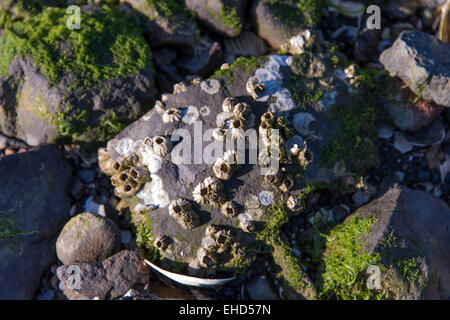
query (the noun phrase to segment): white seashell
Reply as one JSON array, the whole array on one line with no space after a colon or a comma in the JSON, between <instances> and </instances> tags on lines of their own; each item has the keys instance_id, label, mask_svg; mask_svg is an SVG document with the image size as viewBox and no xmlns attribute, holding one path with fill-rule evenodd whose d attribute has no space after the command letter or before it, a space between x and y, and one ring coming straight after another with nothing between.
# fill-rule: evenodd
<instances>
[{"instance_id":1,"label":"white seashell","mask_svg":"<svg viewBox=\"0 0 450 320\"><path fill-rule=\"evenodd\" d=\"M170 108L163 113L162 118L163 122L165 123L169 123L173 122L180 121L181 117L181 111L178 109L174 108Z\"/></svg>"},{"instance_id":2,"label":"white seashell","mask_svg":"<svg viewBox=\"0 0 450 320\"><path fill-rule=\"evenodd\" d=\"M290 49L291 49L290 52L292 54L300 54L304 53L304 46L306 42L302 35L298 35L293 37L289 39Z\"/></svg>"},{"instance_id":3,"label":"white seashell","mask_svg":"<svg viewBox=\"0 0 450 320\"><path fill-rule=\"evenodd\" d=\"M310 132L309 127L312 122L317 120L311 114L307 113L299 113L294 116L293 123L294 128L303 136L305 137L309 136Z\"/></svg>"},{"instance_id":4,"label":"white seashell","mask_svg":"<svg viewBox=\"0 0 450 320\"><path fill-rule=\"evenodd\" d=\"M144 187L141 191L136 194L136 197L144 201L144 205L151 206L158 208L159 207L163 208L169 206L170 200L168 193L164 189L162 180L159 176L155 174L151 174L151 182L146 183Z\"/></svg>"},{"instance_id":5,"label":"white seashell","mask_svg":"<svg viewBox=\"0 0 450 320\"><path fill-rule=\"evenodd\" d=\"M199 112L197 107L193 106L189 106L184 110L183 114L182 121L187 124L193 124L199 117Z\"/></svg>"},{"instance_id":6,"label":"white seashell","mask_svg":"<svg viewBox=\"0 0 450 320\"><path fill-rule=\"evenodd\" d=\"M236 277L220 279L207 279L194 277L173 273L165 270L153 264L147 260L145 261L150 267L164 275L170 279L178 283L185 285L197 287L211 287L220 286L225 284L236 279Z\"/></svg>"},{"instance_id":7,"label":"white seashell","mask_svg":"<svg viewBox=\"0 0 450 320\"><path fill-rule=\"evenodd\" d=\"M274 199L274 195L273 192L267 191L261 191L259 195L259 200L261 204L261 205L266 206L266 207L271 205Z\"/></svg>"},{"instance_id":8,"label":"white seashell","mask_svg":"<svg viewBox=\"0 0 450 320\"><path fill-rule=\"evenodd\" d=\"M207 93L211 95L212 95L217 93L221 87L221 83L217 79L213 79L209 81L202 81L200 84L201 89Z\"/></svg>"},{"instance_id":9,"label":"white seashell","mask_svg":"<svg viewBox=\"0 0 450 320\"><path fill-rule=\"evenodd\" d=\"M236 99L232 97L227 97L223 102L222 108L223 112L229 113L233 112L233 110L234 106L238 103Z\"/></svg>"}]
</instances>

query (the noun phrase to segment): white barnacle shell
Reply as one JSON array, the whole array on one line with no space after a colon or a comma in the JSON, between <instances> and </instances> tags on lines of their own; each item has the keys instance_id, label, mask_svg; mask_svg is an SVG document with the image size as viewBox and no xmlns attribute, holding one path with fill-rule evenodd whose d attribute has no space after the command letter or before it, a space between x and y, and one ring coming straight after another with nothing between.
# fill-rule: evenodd
<instances>
[{"instance_id":1,"label":"white barnacle shell","mask_svg":"<svg viewBox=\"0 0 450 320\"><path fill-rule=\"evenodd\" d=\"M213 136L215 140L220 141L224 141L226 137L226 135L227 129L219 128L215 128L213 131Z\"/></svg>"},{"instance_id":2,"label":"white barnacle shell","mask_svg":"<svg viewBox=\"0 0 450 320\"><path fill-rule=\"evenodd\" d=\"M190 202L185 199L178 199L170 202L168 209L169 213L171 216L175 216L179 215L182 211L189 211L191 210L191 206Z\"/></svg>"},{"instance_id":3,"label":"white barnacle shell","mask_svg":"<svg viewBox=\"0 0 450 320\"><path fill-rule=\"evenodd\" d=\"M244 136L244 130L246 130L246 123L243 119L239 118L234 118L231 122L231 135L233 139L242 139Z\"/></svg>"},{"instance_id":4,"label":"white barnacle shell","mask_svg":"<svg viewBox=\"0 0 450 320\"><path fill-rule=\"evenodd\" d=\"M188 106L184 112L183 113L182 121L187 124L193 124L199 117L199 112L197 107L193 106Z\"/></svg>"},{"instance_id":5,"label":"white barnacle shell","mask_svg":"<svg viewBox=\"0 0 450 320\"><path fill-rule=\"evenodd\" d=\"M234 106L233 111L233 112L237 117L246 118L251 112L251 106L244 102L241 103L238 103Z\"/></svg>"},{"instance_id":6,"label":"white barnacle shell","mask_svg":"<svg viewBox=\"0 0 450 320\"><path fill-rule=\"evenodd\" d=\"M257 76L253 76L249 78L246 84L246 89L248 93L252 96L255 101L258 97L257 91L260 91L264 89L265 87L265 85L261 83L260 84L260 80Z\"/></svg>"},{"instance_id":7,"label":"white barnacle shell","mask_svg":"<svg viewBox=\"0 0 450 320\"><path fill-rule=\"evenodd\" d=\"M165 123L169 123L173 122L180 121L181 117L181 111L178 109L174 108L170 108L163 113L162 118L163 122Z\"/></svg>"},{"instance_id":8,"label":"white barnacle shell","mask_svg":"<svg viewBox=\"0 0 450 320\"><path fill-rule=\"evenodd\" d=\"M223 113L219 113L216 117L216 121L217 127L221 128L224 127L226 122L231 119L235 117L234 113L230 112L221 112Z\"/></svg>"},{"instance_id":9,"label":"white barnacle shell","mask_svg":"<svg viewBox=\"0 0 450 320\"><path fill-rule=\"evenodd\" d=\"M216 94L219 90L221 86L221 83L217 79L213 79L209 81L202 81L200 84L201 89L207 93L211 95Z\"/></svg>"},{"instance_id":10,"label":"white barnacle shell","mask_svg":"<svg viewBox=\"0 0 450 320\"><path fill-rule=\"evenodd\" d=\"M157 113L161 114L165 112L165 107L164 103L159 100L156 100L154 107L154 108L157 112Z\"/></svg>"},{"instance_id":11,"label":"white barnacle shell","mask_svg":"<svg viewBox=\"0 0 450 320\"><path fill-rule=\"evenodd\" d=\"M225 161L230 164L237 164L239 163L239 159L238 154L236 151L232 150L227 150L224 154L222 158Z\"/></svg>"},{"instance_id":12,"label":"white barnacle shell","mask_svg":"<svg viewBox=\"0 0 450 320\"><path fill-rule=\"evenodd\" d=\"M213 170L216 177L223 180L230 180L233 174L233 169L230 163L226 162L223 158L218 158L220 159L217 159L213 167Z\"/></svg>"},{"instance_id":13,"label":"white barnacle shell","mask_svg":"<svg viewBox=\"0 0 450 320\"><path fill-rule=\"evenodd\" d=\"M151 174L151 181L145 184L144 188L136 194L136 197L144 201L144 204L148 206L161 207L166 207L170 204L170 199L168 193L164 190L163 181L159 176L155 174Z\"/></svg>"},{"instance_id":14,"label":"white barnacle shell","mask_svg":"<svg viewBox=\"0 0 450 320\"><path fill-rule=\"evenodd\" d=\"M236 99L232 97L227 97L223 102L222 106L223 112L229 113L234 111L233 110L234 106L238 103Z\"/></svg>"},{"instance_id":15,"label":"white barnacle shell","mask_svg":"<svg viewBox=\"0 0 450 320\"><path fill-rule=\"evenodd\" d=\"M310 113L297 113L294 117L293 121L293 125L296 130L304 137L309 136L310 132L309 127L312 122L316 120Z\"/></svg>"},{"instance_id":16,"label":"white barnacle shell","mask_svg":"<svg viewBox=\"0 0 450 320\"><path fill-rule=\"evenodd\" d=\"M207 203L207 196L209 191L208 190L208 186L206 186L204 182L200 182L194 189L192 194L193 196L194 201L200 204L203 204Z\"/></svg>"},{"instance_id":17,"label":"white barnacle shell","mask_svg":"<svg viewBox=\"0 0 450 320\"><path fill-rule=\"evenodd\" d=\"M286 150L287 150L292 154L299 154L294 152L292 151L298 149L298 152L300 152L300 146L303 146L303 139L302 137L298 135L294 135L293 137L287 140L286 145Z\"/></svg>"},{"instance_id":18,"label":"white barnacle shell","mask_svg":"<svg viewBox=\"0 0 450 320\"><path fill-rule=\"evenodd\" d=\"M289 42L290 48L290 53L293 54L302 54L304 51L304 46L306 42L302 35L298 35L290 38Z\"/></svg>"},{"instance_id":19,"label":"white barnacle shell","mask_svg":"<svg viewBox=\"0 0 450 320\"><path fill-rule=\"evenodd\" d=\"M210 176L210 177L205 178L204 183L206 187L208 187L213 184L217 181L215 178Z\"/></svg>"},{"instance_id":20,"label":"white barnacle shell","mask_svg":"<svg viewBox=\"0 0 450 320\"><path fill-rule=\"evenodd\" d=\"M159 156L163 156L167 155L170 151L172 147L172 143L166 137L160 136L156 136L151 139L151 145L153 153L154 153Z\"/></svg>"},{"instance_id":21,"label":"white barnacle shell","mask_svg":"<svg viewBox=\"0 0 450 320\"><path fill-rule=\"evenodd\" d=\"M180 82L180 83L175 84L173 88L173 94L181 93L186 91L187 89L186 84L184 82Z\"/></svg>"},{"instance_id":22,"label":"white barnacle shell","mask_svg":"<svg viewBox=\"0 0 450 320\"><path fill-rule=\"evenodd\" d=\"M221 207L221 213L226 216L229 217L236 217L238 214L238 210L237 205L235 201L226 201Z\"/></svg>"}]
</instances>

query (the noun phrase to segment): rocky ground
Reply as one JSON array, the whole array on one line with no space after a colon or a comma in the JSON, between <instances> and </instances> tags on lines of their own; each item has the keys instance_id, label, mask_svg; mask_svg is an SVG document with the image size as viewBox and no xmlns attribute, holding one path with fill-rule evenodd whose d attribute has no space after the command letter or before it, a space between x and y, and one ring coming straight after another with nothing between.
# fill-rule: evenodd
<instances>
[{"instance_id":1,"label":"rocky ground","mask_svg":"<svg viewBox=\"0 0 450 320\"><path fill-rule=\"evenodd\" d=\"M450 129L450 18L443 15L445 0L371 1L207 0L35 1L20 0L0 3L0 185L0 259L0 299L240 299L450 299ZM173 164L168 154L174 146L165 140L177 128L193 134L195 121L200 119L204 130L220 128L232 133L238 124L261 132L265 125L281 131L281 175L260 176L259 170L266 165L262 156L254 165L232 166L229 172L214 164ZM211 289L183 286L145 265L144 258L171 272L202 278L236 277L233 281ZM65 27L65 8L73 3L81 6L82 31L71 31ZM372 3L381 6L381 29L367 29L365 8ZM366 288L367 270L372 264L381 268L381 287ZM177 216L171 201L185 198L189 204L180 205L184 215ZM191 192L214 176L206 195ZM224 203L236 210L223 214ZM133 169L138 176L129 181ZM126 171L127 181L119 178ZM158 147L155 136L163 141Z\"/></svg>"}]
</instances>

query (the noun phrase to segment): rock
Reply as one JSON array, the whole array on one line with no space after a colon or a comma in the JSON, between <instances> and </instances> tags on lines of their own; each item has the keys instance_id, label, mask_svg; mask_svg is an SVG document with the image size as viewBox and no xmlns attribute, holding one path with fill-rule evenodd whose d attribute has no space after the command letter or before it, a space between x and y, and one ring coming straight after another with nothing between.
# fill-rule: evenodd
<instances>
[{"instance_id":1,"label":"rock","mask_svg":"<svg viewBox=\"0 0 450 320\"><path fill-rule=\"evenodd\" d=\"M131 239L132 239L132 235L130 231L126 230L125 231L121 231L121 241L123 244L127 244L130 243Z\"/></svg>"},{"instance_id":2,"label":"rock","mask_svg":"<svg viewBox=\"0 0 450 320\"><path fill-rule=\"evenodd\" d=\"M46 290L46 291L36 296L36 300L53 300L54 296L54 291L50 289L51 290Z\"/></svg>"},{"instance_id":3,"label":"rock","mask_svg":"<svg viewBox=\"0 0 450 320\"><path fill-rule=\"evenodd\" d=\"M387 123L380 123L378 126L378 137L384 139L389 139L393 136L395 128L391 125Z\"/></svg>"},{"instance_id":4,"label":"rock","mask_svg":"<svg viewBox=\"0 0 450 320\"><path fill-rule=\"evenodd\" d=\"M381 36L381 29L369 29L367 26L367 19L370 17L366 14L361 25L361 28L358 33L357 38L355 45L355 58L358 63L362 63L370 61L374 58L377 52L378 44L380 40Z\"/></svg>"},{"instance_id":5,"label":"rock","mask_svg":"<svg viewBox=\"0 0 450 320\"><path fill-rule=\"evenodd\" d=\"M450 55L448 55L450 48L450 44L441 41L435 37L418 31L404 31L399 36L392 47L386 50L381 54L380 61L391 74L398 77L413 91L418 95L441 106L450 107Z\"/></svg>"},{"instance_id":6,"label":"rock","mask_svg":"<svg viewBox=\"0 0 450 320\"><path fill-rule=\"evenodd\" d=\"M419 3L418 1L404 0L391 0L386 4L385 8L387 13L391 18L396 19L405 19L414 14L418 8L419 7Z\"/></svg>"},{"instance_id":7,"label":"rock","mask_svg":"<svg viewBox=\"0 0 450 320\"><path fill-rule=\"evenodd\" d=\"M404 173L400 171L396 171L394 174L394 181L400 183L402 183L404 181L405 175Z\"/></svg>"},{"instance_id":8,"label":"rock","mask_svg":"<svg viewBox=\"0 0 450 320\"><path fill-rule=\"evenodd\" d=\"M71 188L70 193L75 199L79 200L83 195L85 191L85 186L79 179L75 178L73 178L72 184Z\"/></svg>"},{"instance_id":9,"label":"rock","mask_svg":"<svg viewBox=\"0 0 450 320\"><path fill-rule=\"evenodd\" d=\"M350 95L349 83L336 77L332 66L331 55L306 53L300 56L283 56L275 55L258 58L240 58L227 69L220 70L208 80L197 82L191 85L179 84L173 94L167 94L143 117L129 126L107 144L107 152L120 164L111 181L115 186L115 191L129 207L138 230L137 244L149 248L158 247L161 255L173 261L182 261L190 264L192 274L213 276L217 268L204 267L215 262L207 255L215 240L204 234L212 226L228 228L237 246L250 247L255 244L252 228L264 221L266 207L279 202L282 194L288 199L291 192L300 191L303 183L336 186L341 182L351 186L353 173L359 175L374 165L376 146L371 139L376 139L376 123L370 118L357 118L362 124L357 137L342 139L342 126L347 125L342 118L332 116L337 105L346 119L369 113L360 111L370 104L355 102L364 98L359 90ZM269 125L279 128L286 145L280 149L285 156L281 158L279 174L265 177L266 149L261 142L259 152L252 146L247 146L254 162L247 161L236 167L231 163L234 153L223 155L222 146L212 156L210 141L220 141L220 132L215 131L212 137L199 144L199 137L219 127L228 130L227 137L238 137L240 132L227 126L240 126L244 119L252 133L257 137L263 115ZM251 252L247 252L235 266L235 255L221 255L217 262L220 267L246 269L252 258ZM308 94L307 87L323 92L323 97L312 100L303 100ZM300 296L312 298L313 289L309 286L300 289ZM125 174L135 172L143 173L142 180L127 177L124 182ZM199 159L180 159L180 153L187 156L195 154L204 156ZM288 277L291 259L287 259L283 264ZM277 259L285 259L286 254L282 249L277 251ZM194 145L197 150L180 150L186 146ZM304 82L303 74L310 74L312 80ZM301 64L305 56L311 57L310 63ZM258 77L259 85L255 84L253 75ZM327 84L323 88L317 79ZM298 89L305 85L304 92ZM221 249L227 252L229 246Z\"/></svg>"},{"instance_id":10,"label":"rock","mask_svg":"<svg viewBox=\"0 0 450 320\"><path fill-rule=\"evenodd\" d=\"M224 54L220 44L205 37L204 37L198 46L193 50L184 54L181 58L176 60L176 65L180 70L183 73L187 75L195 75L206 76L210 74L221 65L224 60Z\"/></svg>"},{"instance_id":11,"label":"rock","mask_svg":"<svg viewBox=\"0 0 450 320\"><path fill-rule=\"evenodd\" d=\"M0 195L0 260L0 299L34 299L41 285L42 277L56 261L55 243L57 236L64 224L69 218L70 199L69 192L72 173L70 167L64 158L54 146L44 146L25 153L17 154L0 159L0 181L2 188Z\"/></svg>"},{"instance_id":12,"label":"rock","mask_svg":"<svg viewBox=\"0 0 450 320\"><path fill-rule=\"evenodd\" d=\"M322 10L322 5L316 2L308 2L300 9L295 1L277 1L259 0L254 2L252 11L255 28L259 36L267 41L272 48L279 49L282 44L286 42L292 37L296 36L301 32L308 28L314 28L316 24L320 21Z\"/></svg>"},{"instance_id":13,"label":"rock","mask_svg":"<svg viewBox=\"0 0 450 320\"><path fill-rule=\"evenodd\" d=\"M417 174L417 178L418 182L424 183L429 181L431 177L430 172L427 170L419 170Z\"/></svg>"},{"instance_id":14,"label":"rock","mask_svg":"<svg viewBox=\"0 0 450 320\"><path fill-rule=\"evenodd\" d=\"M401 153L404 154L412 150L413 148L413 144L409 142L405 136L405 134L401 132L397 132L394 137L394 148Z\"/></svg>"},{"instance_id":15,"label":"rock","mask_svg":"<svg viewBox=\"0 0 450 320\"><path fill-rule=\"evenodd\" d=\"M254 33L251 31L243 31L238 37L234 38L226 38L224 39L226 54L231 55L236 57L243 56L247 57L252 56L260 56L265 54L268 50L268 48L264 41Z\"/></svg>"},{"instance_id":16,"label":"rock","mask_svg":"<svg viewBox=\"0 0 450 320\"><path fill-rule=\"evenodd\" d=\"M120 248L120 230L112 220L87 212L78 215L74 217L65 225L58 238L56 244L56 250L59 260L66 265L69 265L83 262L88 263L97 263L115 254Z\"/></svg>"},{"instance_id":17,"label":"rock","mask_svg":"<svg viewBox=\"0 0 450 320\"><path fill-rule=\"evenodd\" d=\"M435 9L440 7L444 5L446 1L447 0L420 0L420 6L426 8L430 8Z\"/></svg>"},{"instance_id":18,"label":"rock","mask_svg":"<svg viewBox=\"0 0 450 320\"><path fill-rule=\"evenodd\" d=\"M445 202L424 191L413 190L395 184L377 198L351 215L332 231L323 254L323 264L320 270L327 270L320 276L324 281L324 298L334 295L346 299L376 298L382 292L385 298L398 300L447 299L450 293L450 210ZM367 290L366 282L371 272L367 269L372 265L381 269L379 284L373 283L379 290ZM340 270L354 270L346 278L336 277Z\"/></svg>"},{"instance_id":19,"label":"rock","mask_svg":"<svg viewBox=\"0 0 450 320\"><path fill-rule=\"evenodd\" d=\"M8 138L1 134L0 135L0 150L2 150L6 148L7 146Z\"/></svg>"},{"instance_id":20,"label":"rock","mask_svg":"<svg viewBox=\"0 0 450 320\"><path fill-rule=\"evenodd\" d=\"M266 276L259 276L257 277L252 279L247 283L246 288L249 295L252 300L279 300L278 296L275 295L271 287L268 282Z\"/></svg>"},{"instance_id":21,"label":"rock","mask_svg":"<svg viewBox=\"0 0 450 320\"><path fill-rule=\"evenodd\" d=\"M195 12L200 21L207 27L213 31L223 36L230 37L237 37L241 32L244 21L245 9L247 0L233 0L229 1L219 0L186 0L186 6Z\"/></svg>"},{"instance_id":22,"label":"rock","mask_svg":"<svg viewBox=\"0 0 450 320\"><path fill-rule=\"evenodd\" d=\"M421 147L434 145L439 144L445 139L446 135L445 124L442 118L437 118L429 127L425 128L413 133L407 133L406 138L408 142L415 146Z\"/></svg>"},{"instance_id":23,"label":"rock","mask_svg":"<svg viewBox=\"0 0 450 320\"><path fill-rule=\"evenodd\" d=\"M131 289L137 289L142 287L148 283L149 279L149 272L138 253L128 250L123 250L106 260L97 264L80 263L80 264L60 266L57 270L57 276L60 281L60 288L69 300L91 300L97 297L100 299L113 299L124 295Z\"/></svg>"},{"instance_id":24,"label":"rock","mask_svg":"<svg viewBox=\"0 0 450 320\"><path fill-rule=\"evenodd\" d=\"M367 193L361 191L357 191L352 197L353 202L358 206L361 206L369 202L371 198L369 193L368 195Z\"/></svg>"},{"instance_id":25,"label":"rock","mask_svg":"<svg viewBox=\"0 0 450 320\"><path fill-rule=\"evenodd\" d=\"M429 102L424 99L418 99L416 102L416 97L409 89L403 90L396 97L395 101L388 103L385 107L393 120L396 126L402 130L411 131L417 131L427 127L443 112L445 108Z\"/></svg>"},{"instance_id":26,"label":"rock","mask_svg":"<svg viewBox=\"0 0 450 320\"><path fill-rule=\"evenodd\" d=\"M2 66L0 70L0 111L4 116L0 117L1 131L6 135L24 140L28 144L32 146L53 142L61 138L91 145L101 142L118 133L123 126L143 114L155 93L152 71L151 52L140 30L134 22L112 7L90 5L81 7L84 27L75 33L60 31L67 30L64 19L56 20L66 14L66 8L49 8L27 20L24 29L16 22L6 30L0 41ZM16 49L18 40L27 42L27 50L19 54ZM115 25L107 33L99 31L100 26ZM48 38L62 39L59 43L47 42ZM62 51L57 54L52 53L56 46ZM118 51L117 42L123 50ZM64 28L59 27L59 23L64 23ZM34 29L33 24L41 27Z\"/></svg>"},{"instance_id":27,"label":"rock","mask_svg":"<svg viewBox=\"0 0 450 320\"><path fill-rule=\"evenodd\" d=\"M83 182L87 184L91 183L95 180L96 174L96 170L92 169L81 169L76 171L76 176Z\"/></svg>"},{"instance_id":28,"label":"rock","mask_svg":"<svg viewBox=\"0 0 450 320\"><path fill-rule=\"evenodd\" d=\"M93 197L88 197L90 198L87 198L84 204L84 211L87 212L93 213L101 216L104 217L106 216L106 212L105 205L100 203L96 202Z\"/></svg>"},{"instance_id":29,"label":"rock","mask_svg":"<svg viewBox=\"0 0 450 320\"><path fill-rule=\"evenodd\" d=\"M199 30L196 24L194 15L188 11L183 1L175 1L155 0L151 1L143 0L121 0L121 3L125 3L130 4L133 9L140 13L140 24L144 26L147 36L152 47L165 46L173 46L194 48L197 43ZM123 11L129 11L125 8L122 8Z\"/></svg>"}]
</instances>

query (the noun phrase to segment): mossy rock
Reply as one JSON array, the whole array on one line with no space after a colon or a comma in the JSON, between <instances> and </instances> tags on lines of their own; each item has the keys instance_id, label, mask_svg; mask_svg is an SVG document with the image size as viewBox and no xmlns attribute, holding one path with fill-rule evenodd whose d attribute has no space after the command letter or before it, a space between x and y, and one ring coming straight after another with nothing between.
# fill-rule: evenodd
<instances>
[{"instance_id":1,"label":"mossy rock","mask_svg":"<svg viewBox=\"0 0 450 320\"><path fill-rule=\"evenodd\" d=\"M243 27L245 11L247 0L186 0L187 7L195 12L200 21L213 31L221 35L229 37L237 37L241 32Z\"/></svg>"},{"instance_id":2,"label":"mossy rock","mask_svg":"<svg viewBox=\"0 0 450 320\"><path fill-rule=\"evenodd\" d=\"M314 257L319 263L316 284L320 299L391 299L400 300L447 299L450 293L449 235L450 216L449 207L441 200L424 191L412 190L395 184L381 196L345 219L343 223L324 233L318 239L316 245L317 250ZM380 278L379 287L375 281L370 289L367 284L370 275L372 280L375 274L371 275L372 271L379 272Z\"/></svg>"},{"instance_id":3,"label":"mossy rock","mask_svg":"<svg viewBox=\"0 0 450 320\"><path fill-rule=\"evenodd\" d=\"M174 46L183 47L187 46L193 48L199 43L199 30L196 23L194 13L187 8L184 0L122 0L121 3L128 4L138 13L139 21L145 30L148 38L153 47L160 46Z\"/></svg>"},{"instance_id":4,"label":"mossy rock","mask_svg":"<svg viewBox=\"0 0 450 320\"><path fill-rule=\"evenodd\" d=\"M279 49L281 45L297 34L306 29L313 30L320 21L323 8L325 4L325 0L308 0L304 1L294 0L259 0L254 3L252 11L253 17L253 22L259 36L266 40L274 49Z\"/></svg>"},{"instance_id":5,"label":"mossy rock","mask_svg":"<svg viewBox=\"0 0 450 320\"><path fill-rule=\"evenodd\" d=\"M2 91L0 112L3 116L0 123L3 133L25 140L31 146L63 140L92 145L104 142L145 111L155 92L153 85L153 69L150 49L134 20L127 19L114 7L106 5L88 5L81 8L81 29L70 30L66 25L69 16L63 8L48 8L33 17L13 23L7 27L0 41L0 86Z\"/></svg>"}]
</instances>

